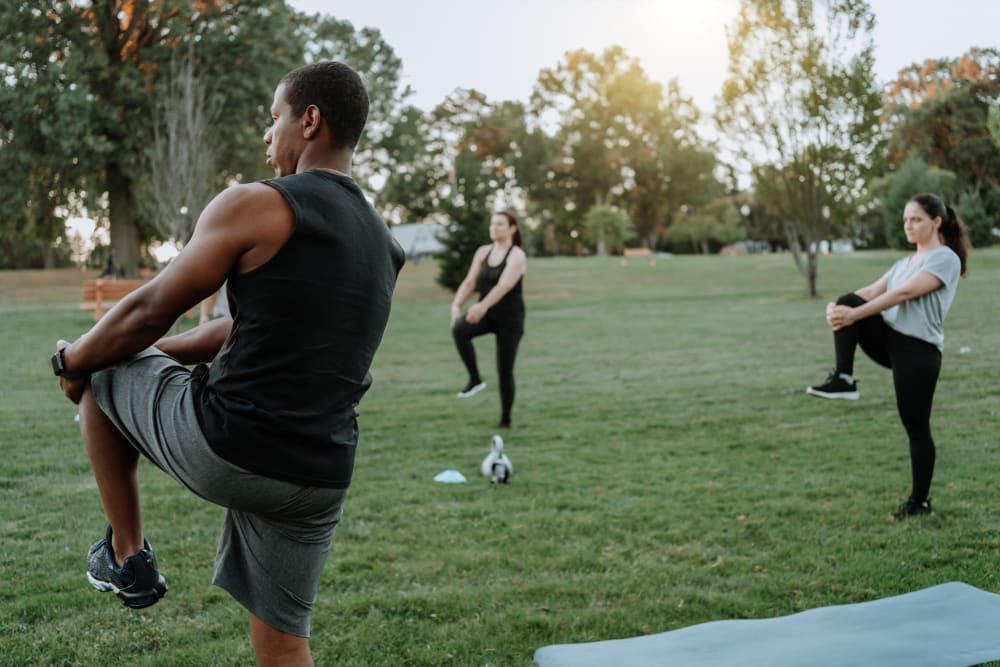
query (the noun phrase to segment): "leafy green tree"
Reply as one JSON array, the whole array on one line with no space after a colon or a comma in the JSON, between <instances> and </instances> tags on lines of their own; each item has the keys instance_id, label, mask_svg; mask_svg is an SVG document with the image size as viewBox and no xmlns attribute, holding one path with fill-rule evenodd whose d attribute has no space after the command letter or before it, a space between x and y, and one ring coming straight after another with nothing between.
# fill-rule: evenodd
<instances>
[{"instance_id":1,"label":"leafy green tree","mask_svg":"<svg viewBox=\"0 0 1000 667\"><path fill-rule=\"evenodd\" d=\"M448 167L443 155L444 145L433 137L432 116L413 106L409 106L402 110L398 119L385 139L386 160L392 167L378 191L375 206L387 221L397 223L429 220L441 211L441 190L447 184Z\"/></svg>"},{"instance_id":2,"label":"leafy green tree","mask_svg":"<svg viewBox=\"0 0 1000 667\"><path fill-rule=\"evenodd\" d=\"M490 212L490 202L494 193L483 173L483 163L470 148L464 147L455 159L449 194L442 201L442 209L446 219L446 233L442 241L445 249L439 261L438 283L447 289L456 290L466 274L476 250L488 240L488 228Z\"/></svg>"},{"instance_id":3,"label":"leafy green tree","mask_svg":"<svg viewBox=\"0 0 1000 667\"><path fill-rule=\"evenodd\" d=\"M71 57L76 46L55 25L43 6L30 7L28 3L0 6L0 32L6 36L0 43L0 162L4 174L19 176L0 180L0 231L5 259L0 260L0 266L10 268L51 266L55 264L54 243L62 237L66 218L80 212L81 198L73 196L75 189L92 178L92 168L110 148L106 140L90 133L96 112L89 90L78 83L86 74L87 65L81 58Z\"/></svg>"},{"instance_id":4,"label":"leafy green tree","mask_svg":"<svg viewBox=\"0 0 1000 667\"><path fill-rule=\"evenodd\" d=\"M622 250L631 236L629 219L626 213L617 207L606 205L597 205L589 209L584 217L583 224L583 239L596 248L598 256L606 256L609 252L616 254Z\"/></svg>"},{"instance_id":5,"label":"leafy green tree","mask_svg":"<svg viewBox=\"0 0 1000 667\"><path fill-rule=\"evenodd\" d=\"M681 211L677 221L668 229L665 240L674 247L689 245L692 251L703 254L712 252L723 246L732 244L744 238L745 232L741 215L730 197L719 197L708 204L690 213L686 209Z\"/></svg>"},{"instance_id":6,"label":"leafy green tree","mask_svg":"<svg viewBox=\"0 0 1000 667\"><path fill-rule=\"evenodd\" d=\"M682 95L675 79L666 85L661 103L655 114L646 119L649 124L647 136L634 144L629 163L634 172L633 183L626 186L625 200L635 222L635 228L640 244L654 248L659 245L660 239L685 209L698 209L723 194L724 188L714 173L719 165L714 146L705 142L699 135L696 128L702 117L690 98Z\"/></svg>"},{"instance_id":7,"label":"leafy green tree","mask_svg":"<svg viewBox=\"0 0 1000 667\"><path fill-rule=\"evenodd\" d=\"M729 142L738 162L751 173L757 198L778 213L786 240L811 297L817 294L819 242L830 235L835 225L853 218L864 192L867 165L880 140L878 118L882 100L874 77L874 16L865 0L742 0L738 17L728 30L729 67L715 121Z\"/></svg>"},{"instance_id":8,"label":"leafy green tree","mask_svg":"<svg viewBox=\"0 0 1000 667\"><path fill-rule=\"evenodd\" d=\"M614 46L597 55L583 50L572 52L553 68L541 70L532 95L531 112L537 126L547 134L549 140L533 141L537 154L533 157L534 169L518 171L518 180L529 196L532 211L552 225L554 238L559 246L576 245L574 236L585 212L595 205L616 205L629 213L641 242L652 246L669 223L671 214L683 204L698 205L718 195L718 184L713 175L714 155L702 143L695 130L699 114L690 99L682 97L675 81L666 88L650 79L636 59L629 57L621 47Z\"/></svg>"},{"instance_id":9,"label":"leafy green tree","mask_svg":"<svg viewBox=\"0 0 1000 667\"><path fill-rule=\"evenodd\" d=\"M446 220L446 233L443 239L445 250L439 263L438 283L449 289L456 289L465 275L476 249L488 240L488 223L491 212L503 208L512 208L515 200L513 170L510 166L516 149L515 137L523 130L524 114L520 104L509 102L490 104L482 94L472 90L457 90L433 111L428 131L437 152L431 164L447 168L446 177L432 177L442 185L437 196L441 212Z\"/></svg>"},{"instance_id":10,"label":"leafy green tree","mask_svg":"<svg viewBox=\"0 0 1000 667\"><path fill-rule=\"evenodd\" d=\"M94 0L90 2L42 0L32 3L11 3L0 6L0 28L12 48L4 53L5 89L33 89L33 105L3 106L4 121L13 131L12 146L30 144L22 159L33 166L46 164L46 146L19 140L18 133L29 133L32 121L69 125L64 140L75 144L60 154L79 169L65 176L65 187L48 197L55 210L67 206L73 192L88 192L91 205L99 192L106 192L111 239L123 268L132 275L138 270L140 239L151 231L143 226L138 197L145 173L144 149L152 140L152 106L165 89L165 73L172 54L186 43L185 36L197 39L205 62L211 64L208 74L226 99L226 123L215 126L212 136L221 145L220 160L237 173L248 167L250 146L256 148L255 162L260 163L259 141L266 118L267 103L277 77L302 60L302 47L294 38L298 17L280 0L209 1L169 0L153 3L136 0ZM71 92L68 113L56 111L66 91Z\"/></svg>"},{"instance_id":11,"label":"leafy green tree","mask_svg":"<svg viewBox=\"0 0 1000 667\"><path fill-rule=\"evenodd\" d=\"M968 228L970 243L975 247L986 247L996 242L994 231L995 225L995 218L987 211L987 203L977 190L969 188L963 195L955 208L956 212Z\"/></svg>"},{"instance_id":12,"label":"leafy green tree","mask_svg":"<svg viewBox=\"0 0 1000 667\"><path fill-rule=\"evenodd\" d=\"M352 167L352 176L365 189L378 189L399 169L405 169L408 163L399 158L412 159L418 157L411 152L408 142L413 122L419 112L405 103L412 94L412 88L402 83L402 61L376 28L368 27L356 28L348 21L325 15L301 16L298 42L304 44L307 62L322 60L335 60L347 63L361 74L370 98L369 120L357 149Z\"/></svg>"},{"instance_id":13,"label":"leafy green tree","mask_svg":"<svg viewBox=\"0 0 1000 667\"><path fill-rule=\"evenodd\" d=\"M955 200L961 209L967 196L973 199L967 206L978 229L969 228L979 246L995 243L991 220L1000 219L1000 197L992 194L1000 184L1000 121L995 113L1000 97L1000 50L974 48L959 58L933 59L902 69L886 97L886 114L892 133L889 148L890 165L913 156L930 165L954 173L957 179Z\"/></svg>"},{"instance_id":14,"label":"leafy green tree","mask_svg":"<svg viewBox=\"0 0 1000 667\"><path fill-rule=\"evenodd\" d=\"M988 130L999 148L1000 148L1000 105L995 105L990 107L988 114L987 125Z\"/></svg>"}]
</instances>

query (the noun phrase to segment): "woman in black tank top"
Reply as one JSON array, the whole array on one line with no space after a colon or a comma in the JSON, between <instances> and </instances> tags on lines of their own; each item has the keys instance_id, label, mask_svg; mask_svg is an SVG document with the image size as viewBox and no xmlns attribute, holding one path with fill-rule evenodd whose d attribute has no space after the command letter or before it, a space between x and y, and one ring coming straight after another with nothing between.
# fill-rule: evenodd
<instances>
[{"instance_id":1,"label":"woman in black tank top","mask_svg":"<svg viewBox=\"0 0 1000 667\"><path fill-rule=\"evenodd\" d=\"M508 211L493 214L490 223L490 236L493 242L478 249L467 274L457 290L451 306L452 334L461 359L469 375L469 380L464 389L457 394L459 398L471 397L486 387L479 373L472 338L488 333L495 333L497 340L497 367L501 399L501 415L498 427L506 428L510 426L515 389L513 370L516 353L524 328L525 310L522 294L522 281L526 266L526 256L522 248L522 237L516 217ZM462 317L460 309L475 289L479 294L479 299Z\"/></svg>"}]
</instances>

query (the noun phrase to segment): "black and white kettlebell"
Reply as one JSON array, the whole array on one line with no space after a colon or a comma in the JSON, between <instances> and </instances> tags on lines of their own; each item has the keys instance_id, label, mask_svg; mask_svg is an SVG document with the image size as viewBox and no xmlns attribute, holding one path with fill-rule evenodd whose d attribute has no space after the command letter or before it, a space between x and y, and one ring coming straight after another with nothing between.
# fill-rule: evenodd
<instances>
[{"instance_id":1,"label":"black and white kettlebell","mask_svg":"<svg viewBox=\"0 0 1000 667\"><path fill-rule=\"evenodd\" d=\"M481 465L481 472L483 476L490 477L492 483L501 484L507 483L512 473L512 464L510 460L503 452L503 439L498 435L493 435L491 441L491 445L490 452L483 461Z\"/></svg>"}]
</instances>

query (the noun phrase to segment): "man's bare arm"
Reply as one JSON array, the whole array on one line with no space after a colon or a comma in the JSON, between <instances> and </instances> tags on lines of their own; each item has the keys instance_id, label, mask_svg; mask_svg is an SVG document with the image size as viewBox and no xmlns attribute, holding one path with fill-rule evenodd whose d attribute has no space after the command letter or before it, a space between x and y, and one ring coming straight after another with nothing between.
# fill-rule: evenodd
<instances>
[{"instance_id":1,"label":"man's bare arm","mask_svg":"<svg viewBox=\"0 0 1000 667\"><path fill-rule=\"evenodd\" d=\"M183 364L207 363L215 358L231 331L233 320L229 317L221 317L207 322L181 334L162 338L154 344L156 348L176 359Z\"/></svg>"},{"instance_id":2,"label":"man's bare arm","mask_svg":"<svg viewBox=\"0 0 1000 667\"><path fill-rule=\"evenodd\" d=\"M265 184L252 184L231 187L213 199L200 216L192 239L177 257L155 278L120 301L88 332L65 349L64 358L68 371L97 371L121 361L152 345L166 333L179 316L219 289L235 265L242 272L255 268L271 257L287 238L294 224L291 211L279 193Z\"/></svg>"}]
</instances>

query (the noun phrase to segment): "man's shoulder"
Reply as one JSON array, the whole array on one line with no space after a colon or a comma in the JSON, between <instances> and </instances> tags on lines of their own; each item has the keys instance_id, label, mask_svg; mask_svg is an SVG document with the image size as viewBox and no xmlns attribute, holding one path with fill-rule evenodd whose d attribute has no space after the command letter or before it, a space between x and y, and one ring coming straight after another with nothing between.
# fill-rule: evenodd
<instances>
[{"instance_id":1,"label":"man's shoulder","mask_svg":"<svg viewBox=\"0 0 1000 667\"><path fill-rule=\"evenodd\" d=\"M269 201L277 202L281 200L281 196L274 187L269 186L267 180L248 183L230 185L217 196L227 203L244 205L250 203L258 203L265 204Z\"/></svg>"}]
</instances>

